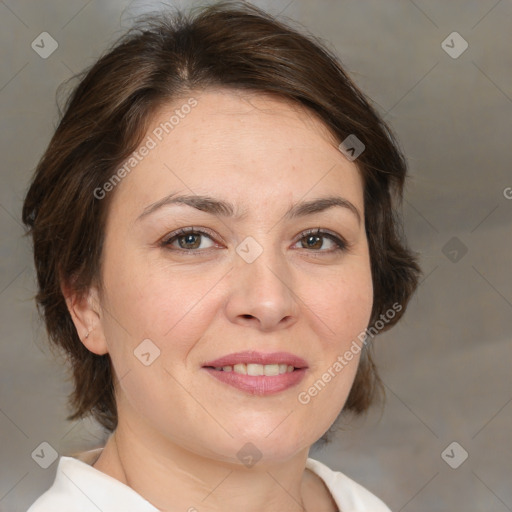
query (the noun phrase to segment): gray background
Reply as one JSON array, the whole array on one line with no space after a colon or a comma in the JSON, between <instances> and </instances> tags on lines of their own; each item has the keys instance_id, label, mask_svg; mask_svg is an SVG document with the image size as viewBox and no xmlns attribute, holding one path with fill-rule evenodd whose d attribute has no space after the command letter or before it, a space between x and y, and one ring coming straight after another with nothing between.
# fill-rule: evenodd
<instances>
[{"instance_id":1,"label":"gray background","mask_svg":"<svg viewBox=\"0 0 512 512\"><path fill-rule=\"evenodd\" d=\"M511 353L512 274L510 270L512 241L512 197L511 142L512 98L512 0L449 1L365 0L254 2L276 14L281 11L326 41L396 132L408 157L411 174L403 207L408 243L420 253L425 276L402 323L378 338L375 351L387 392L387 406L345 427L328 447L311 454L371 489L395 511L512 511L511 423L512 418ZM45 344L46 336L34 307L35 277L28 240L21 237L20 209L30 176L50 138L57 121L55 90L62 81L89 65L130 24L130 17L158 4L153 2L0 0L1 75L0 80L1 131L0 260L0 511L23 511L51 484L57 464L42 470L30 456L42 441L50 443L60 454L96 447L103 442L102 433L91 421L66 422L66 397L71 387L62 361L55 361ZM42 31L48 31L60 46L51 56L43 60L30 46ZM456 30L470 45L458 58L451 58L440 44ZM454 440L462 446L448 451L450 463L460 462L463 448L470 456L455 470L440 455ZM447 39L455 52L462 46Z\"/></svg>"}]
</instances>

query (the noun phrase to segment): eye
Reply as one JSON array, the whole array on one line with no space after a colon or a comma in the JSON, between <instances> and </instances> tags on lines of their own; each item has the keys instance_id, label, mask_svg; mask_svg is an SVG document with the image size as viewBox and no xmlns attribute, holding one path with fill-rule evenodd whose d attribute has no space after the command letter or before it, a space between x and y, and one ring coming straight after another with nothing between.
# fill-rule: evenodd
<instances>
[{"instance_id":1,"label":"eye","mask_svg":"<svg viewBox=\"0 0 512 512\"><path fill-rule=\"evenodd\" d=\"M170 248L173 250L178 250L196 252L197 249L207 249L212 247L214 245L206 246L208 247L201 246L202 238L206 237L213 242L213 239L207 231L193 227L186 228L182 228L172 233L163 240L162 239L161 245L166 248ZM178 243L178 247L172 245L176 242Z\"/></svg>"},{"instance_id":2,"label":"eye","mask_svg":"<svg viewBox=\"0 0 512 512\"><path fill-rule=\"evenodd\" d=\"M168 249L180 252L199 253L214 246L213 236L207 231L203 229L191 227L182 228L166 236L161 242L161 246ZM327 253L332 253L348 249L349 245L343 238L327 230L317 228L302 232L299 239L296 243L301 242L303 248L312 250L308 252ZM333 248L329 249L320 249L325 245L325 240L329 240ZM205 238L210 240L211 244L205 247L202 243Z\"/></svg>"},{"instance_id":3,"label":"eye","mask_svg":"<svg viewBox=\"0 0 512 512\"><path fill-rule=\"evenodd\" d=\"M348 249L348 243L341 237L329 231L318 228L305 231L306 232L301 233L299 241L302 242L302 248L313 249L313 252L322 252L331 253ZM331 244L334 244L334 248L329 250L319 250L324 244L325 239L331 240Z\"/></svg>"}]
</instances>

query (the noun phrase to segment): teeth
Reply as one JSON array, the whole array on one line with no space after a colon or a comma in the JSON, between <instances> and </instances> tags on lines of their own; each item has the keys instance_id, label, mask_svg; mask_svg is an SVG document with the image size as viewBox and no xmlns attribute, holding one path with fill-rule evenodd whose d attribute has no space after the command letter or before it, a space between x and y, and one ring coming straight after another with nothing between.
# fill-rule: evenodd
<instances>
[{"instance_id":1,"label":"teeth","mask_svg":"<svg viewBox=\"0 0 512 512\"><path fill-rule=\"evenodd\" d=\"M271 365L267 365L263 366L263 371L264 375L269 376L274 376L279 374L279 365L277 364L273 364Z\"/></svg>"},{"instance_id":2,"label":"teeth","mask_svg":"<svg viewBox=\"0 0 512 512\"><path fill-rule=\"evenodd\" d=\"M289 373L294 371L294 366L285 364L274 364L264 365L252 363L246 364L240 363L233 366L230 365L222 367L215 367L216 370L221 371L229 372L233 371L235 373L253 376L275 376L280 374Z\"/></svg>"},{"instance_id":3,"label":"teeth","mask_svg":"<svg viewBox=\"0 0 512 512\"><path fill-rule=\"evenodd\" d=\"M243 374L247 374L247 366L244 364L235 364L233 367L233 371L236 373Z\"/></svg>"},{"instance_id":4,"label":"teeth","mask_svg":"<svg viewBox=\"0 0 512 512\"><path fill-rule=\"evenodd\" d=\"M255 376L259 376L264 374L264 369L263 365L257 364L248 364L246 365L247 371L247 375Z\"/></svg>"}]
</instances>

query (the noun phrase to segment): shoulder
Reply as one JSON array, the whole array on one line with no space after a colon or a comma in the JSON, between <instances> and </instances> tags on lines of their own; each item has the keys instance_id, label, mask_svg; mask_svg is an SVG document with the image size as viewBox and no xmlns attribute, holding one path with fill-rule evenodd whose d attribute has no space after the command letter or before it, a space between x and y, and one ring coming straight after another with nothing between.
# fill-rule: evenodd
<instances>
[{"instance_id":1,"label":"shoulder","mask_svg":"<svg viewBox=\"0 0 512 512\"><path fill-rule=\"evenodd\" d=\"M72 512L96 512L100 510L112 512L124 512L128 510L136 510L142 512L154 512L158 510L138 494L134 490L106 474L101 472L90 465L97 453L88 452L79 458L62 456L59 461L55 478L52 486L33 503L27 512L69 512L72 504Z\"/></svg>"},{"instance_id":2,"label":"shoulder","mask_svg":"<svg viewBox=\"0 0 512 512\"><path fill-rule=\"evenodd\" d=\"M341 472L331 470L328 466L314 459L308 458L305 466L319 476L325 483L338 507L342 510L349 510L352 512L391 512L389 508L378 498L368 490Z\"/></svg>"},{"instance_id":3,"label":"shoulder","mask_svg":"<svg viewBox=\"0 0 512 512\"><path fill-rule=\"evenodd\" d=\"M73 509L77 512L84 512L88 510L83 504L84 496L80 492L78 487L74 486L71 479L66 486L66 474L65 470L67 457L61 457L59 460L56 477L51 487L38 498L30 507L27 512L63 512L69 509L69 504L73 502Z\"/></svg>"},{"instance_id":4,"label":"shoulder","mask_svg":"<svg viewBox=\"0 0 512 512\"><path fill-rule=\"evenodd\" d=\"M69 505L73 502L73 512L88 512L92 510L97 510L94 504L82 489L87 487L90 477L90 469L95 470L86 463L78 458L63 456L59 460L55 478L52 486L37 499L30 507L27 512L69 512Z\"/></svg>"}]
</instances>

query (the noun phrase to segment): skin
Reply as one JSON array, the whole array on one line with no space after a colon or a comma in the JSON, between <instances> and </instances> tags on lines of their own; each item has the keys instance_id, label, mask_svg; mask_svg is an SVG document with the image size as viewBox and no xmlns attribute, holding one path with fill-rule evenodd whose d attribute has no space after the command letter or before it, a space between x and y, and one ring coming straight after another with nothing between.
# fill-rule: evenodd
<instances>
[{"instance_id":1,"label":"skin","mask_svg":"<svg viewBox=\"0 0 512 512\"><path fill-rule=\"evenodd\" d=\"M312 114L285 101L260 94L212 89L191 94L199 103L115 188L106 228L102 267L103 291L93 286L85 298L64 290L76 328L88 349L97 354L109 353L115 369L119 423L94 467L130 486L160 510L200 511L243 510L251 512L314 510L338 510L322 481L304 467L311 445L326 432L338 416L348 396L358 366L358 354L306 405L299 403L298 396L320 378L368 325L373 298L369 253L364 224L363 183L357 166L343 156L328 129ZM309 365L304 380L297 386L270 396L253 396L216 380L202 368L203 363L234 352L253 349L263 352L288 351L305 359ZM248 212L244 219L224 218L178 204L165 206L137 221L144 209L171 193L201 194L225 200ZM335 194L353 203L361 219L347 208L337 207L288 221L282 216L293 203ZM177 229L191 226L210 230L211 236L184 237L165 247L158 242ZM335 252L336 244L326 236L308 242L302 231L321 227L347 240L349 248ZM248 263L234 250L249 235L264 249L254 262ZM151 339L161 354L147 367L133 353L143 339ZM253 467L245 467L235 454L250 441L263 456ZM188 100L188 96L157 112L148 134ZM192 247L196 254L186 254L184 247Z\"/></svg>"}]
</instances>

